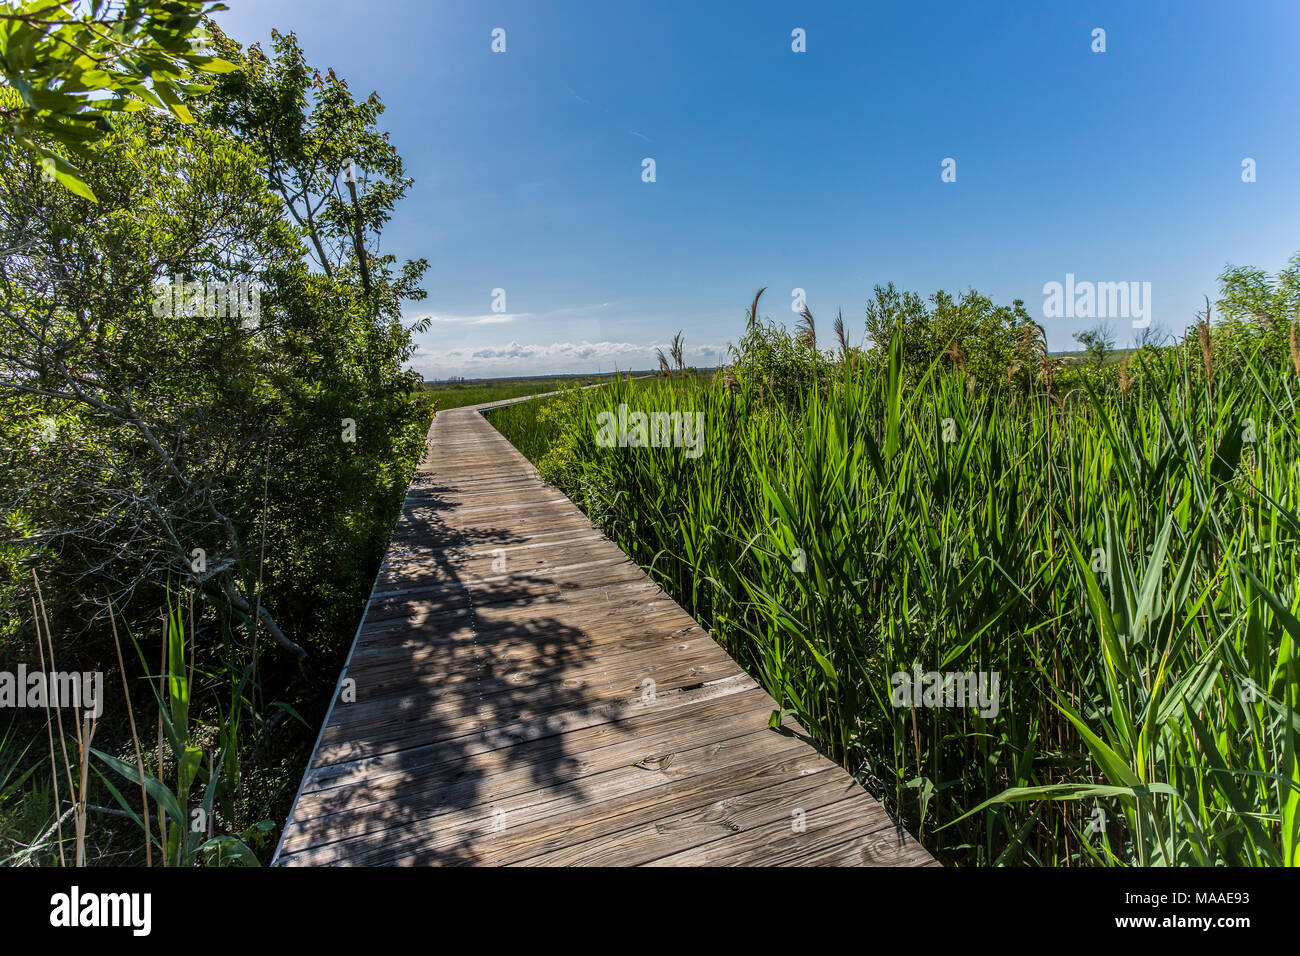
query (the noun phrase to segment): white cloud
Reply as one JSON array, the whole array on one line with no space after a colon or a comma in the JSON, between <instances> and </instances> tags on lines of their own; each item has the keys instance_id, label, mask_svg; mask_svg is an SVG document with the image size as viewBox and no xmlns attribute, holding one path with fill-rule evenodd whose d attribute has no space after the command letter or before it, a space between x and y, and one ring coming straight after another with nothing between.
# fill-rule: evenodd
<instances>
[{"instance_id":1,"label":"white cloud","mask_svg":"<svg viewBox=\"0 0 1300 956\"><path fill-rule=\"evenodd\" d=\"M443 349L419 347L410 365L427 378L441 378L453 375L469 377L576 373L624 369L649 369L657 366L657 349L668 351L667 343L648 344L606 341L554 342L550 344L525 344L513 340L502 346ZM690 366L709 367L720 364L725 358L726 346L707 344L685 348L685 360Z\"/></svg>"}]
</instances>

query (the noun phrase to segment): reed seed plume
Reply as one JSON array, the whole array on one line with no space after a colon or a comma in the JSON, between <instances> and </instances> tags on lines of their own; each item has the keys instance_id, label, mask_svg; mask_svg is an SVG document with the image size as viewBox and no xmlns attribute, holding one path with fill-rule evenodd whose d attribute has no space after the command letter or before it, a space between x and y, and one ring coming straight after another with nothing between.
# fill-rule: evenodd
<instances>
[{"instance_id":1,"label":"reed seed plume","mask_svg":"<svg viewBox=\"0 0 1300 956\"><path fill-rule=\"evenodd\" d=\"M1300 376L1300 343L1297 336L1297 324L1300 319L1300 309L1297 309L1297 314L1293 319L1291 324L1289 346L1290 344L1290 353L1297 376Z\"/></svg>"},{"instance_id":2,"label":"reed seed plume","mask_svg":"<svg viewBox=\"0 0 1300 956\"><path fill-rule=\"evenodd\" d=\"M684 372L684 340L682 331L680 329L674 337L670 345L670 354L676 366L678 372Z\"/></svg>"},{"instance_id":3,"label":"reed seed plume","mask_svg":"<svg viewBox=\"0 0 1300 956\"><path fill-rule=\"evenodd\" d=\"M756 324L758 315L757 311L759 299L767 287L763 287L755 294L747 320L747 328L751 328Z\"/></svg>"},{"instance_id":4,"label":"reed seed plume","mask_svg":"<svg viewBox=\"0 0 1300 956\"><path fill-rule=\"evenodd\" d=\"M1126 352L1122 358L1119 365L1118 376L1118 383L1121 393L1127 396L1133 384L1133 379L1129 372L1129 365L1132 352Z\"/></svg>"},{"instance_id":5,"label":"reed seed plume","mask_svg":"<svg viewBox=\"0 0 1300 956\"><path fill-rule=\"evenodd\" d=\"M849 348L841 310L837 310L837 316L833 325L833 330L838 341L842 359L847 359L849 352Z\"/></svg>"},{"instance_id":6,"label":"reed seed plume","mask_svg":"<svg viewBox=\"0 0 1300 956\"><path fill-rule=\"evenodd\" d=\"M816 350L816 334L814 317L805 303L800 313L799 325L797 335L798 340L809 348Z\"/></svg>"},{"instance_id":7,"label":"reed seed plume","mask_svg":"<svg viewBox=\"0 0 1300 956\"><path fill-rule=\"evenodd\" d=\"M964 370L967 366L967 360L965 354L960 347L955 338L944 353L950 358L953 364L953 368L959 370Z\"/></svg>"},{"instance_id":8,"label":"reed seed plume","mask_svg":"<svg viewBox=\"0 0 1300 956\"><path fill-rule=\"evenodd\" d=\"M1042 325L1033 322L1026 330L1022 340L1027 342L1029 350L1036 352L1040 359L1045 358L1049 353L1045 329Z\"/></svg>"},{"instance_id":9,"label":"reed seed plume","mask_svg":"<svg viewBox=\"0 0 1300 956\"><path fill-rule=\"evenodd\" d=\"M1212 340L1210 332L1211 312L1210 304L1207 295L1204 316L1197 322L1196 329L1206 375L1207 384L1212 382L1214 373L1214 361Z\"/></svg>"},{"instance_id":10,"label":"reed seed plume","mask_svg":"<svg viewBox=\"0 0 1300 956\"><path fill-rule=\"evenodd\" d=\"M1044 327L1036 323L1030 323L1022 334L1021 344L1031 356L1037 368L1038 378L1044 383L1048 396L1052 398L1052 388L1054 377L1064 364L1063 360L1051 358Z\"/></svg>"}]
</instances>

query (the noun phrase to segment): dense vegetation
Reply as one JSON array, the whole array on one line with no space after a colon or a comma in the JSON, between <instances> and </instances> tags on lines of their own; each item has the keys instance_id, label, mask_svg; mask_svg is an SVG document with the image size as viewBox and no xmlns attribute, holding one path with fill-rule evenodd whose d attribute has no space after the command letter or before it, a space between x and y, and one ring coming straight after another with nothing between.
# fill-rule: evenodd
<instances>
[{"instance_id":1,"label":"dense vegetation","mask_svg":"<svg viewBox=\"0 0 1300 956\"><path fill-rule=\"evenodd\" d=\"M796 333L758 320L756 299L732 366L708 381L676 374L494 411L491 420L687 609L932 851L951 864L1300 864L1299 743L1300 563L1300 361L1288 284L1233 269L1223 278L1228 322L1212 323L1209 310L1182 344L1138 349L1113 366L1055 358L1019 303L1000 308L975 295L921 299L879 288L869 310L875 348L851 349L838 320L839 354L819 352L811 314ZM704 454L671 447L600 447L598 415L622 404L631 411L704 413ZM997 708L925 706L893 696L899 673L996 673L1001 688ZM1236 296L1244 277L1254 276L1258 302L1246 310Z\"/></svg>"},{"instance_id":2,"label":"dense vegetation","mask_svg":"<svg viewBox=\"0 0 1300 956\"><path fill-rule=\"evenodd\" d=\"M254 862L267 859L275 826L284 818L433 414L409 368L412 330L401 322L402 303L425 296L419 285L426 263L376 254L377 236L412 183L378 122L384 108L377 95L355 100L343 79L310 68L293 35L274 34L274 51L240 47L207 23L213 57L190 58L186 32L198 27L203 4L169 3L104 9L105 22L66 30L158 80L119 79L147 109L91 96L88 106L38 94L26 107L18 97L31 75L10 75L0 94L25 133L0 140L0 655L5 668L103 671L104 715L96 722L50 722L44 710L8 711L0 733L0 862ZM40 26L14 15L0 24L11 70L23 66L17 51ZM37 63L67 90L81 73ZM172 92L160 59L171 50L178 79ZM205 85L185 72L217 64ZM85 71L86 80L112 89L104 72Z\"/></svg>"}]
</instances>

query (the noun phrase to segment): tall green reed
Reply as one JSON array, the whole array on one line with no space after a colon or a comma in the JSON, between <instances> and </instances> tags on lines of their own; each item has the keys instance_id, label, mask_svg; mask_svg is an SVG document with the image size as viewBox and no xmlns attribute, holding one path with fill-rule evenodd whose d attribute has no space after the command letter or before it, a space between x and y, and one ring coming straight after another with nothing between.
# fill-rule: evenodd
<instances>
[{"instance_id":1,"label":"tall green reed","mask_svg":"<svg viewBox=\"0 0 1300 956\"><path fill-rule=\"evenodd\" d=\"M875 367L842 364L790 408L759 380L674 376L567 396L561 414L539 435L517 413L495 412L494 419L594 520L648 570L848 768L945 861L969 864L1298 864L1297 667L1295 656L1300 498L1295 381L1288 365L1260 353L1239 356L1247 375L1214 378L1189 348L1152 351L1137 360L1136 382L1088 381L1071 393L976 389L959 368L906 369L896 341ZM623 405L647 411L704 412L705 453L693 460L676 448L598 448L596 415ZM892 675L914 671L998 673L1003 694L996 715L965 708L893 706Z\"/></svg>"}]
</instances>

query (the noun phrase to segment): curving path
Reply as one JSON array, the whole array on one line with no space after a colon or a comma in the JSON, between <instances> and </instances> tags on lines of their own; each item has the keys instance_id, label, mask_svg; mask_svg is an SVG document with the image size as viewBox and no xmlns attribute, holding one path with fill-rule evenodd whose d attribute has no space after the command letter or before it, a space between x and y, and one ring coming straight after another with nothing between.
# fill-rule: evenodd
<instances>
[{"instance_id":1,"label":"curving path","mask_svg":"<svg viewBox=\"0 0 1300 956\"><path fill-rule=\"evenodd\" d=\"M936 865L926 851L894 825L881 806L788 720L779 732L767 728L775 704L694 621L563 495L537 478L532 466L479 414L492 404L438 412L330 709L274 858L281 865Z\"/></svg>"}]
</instances>

